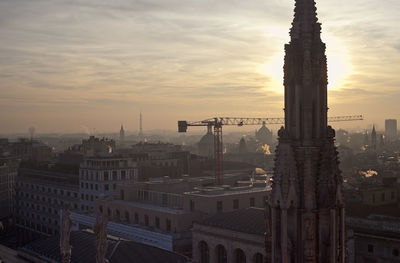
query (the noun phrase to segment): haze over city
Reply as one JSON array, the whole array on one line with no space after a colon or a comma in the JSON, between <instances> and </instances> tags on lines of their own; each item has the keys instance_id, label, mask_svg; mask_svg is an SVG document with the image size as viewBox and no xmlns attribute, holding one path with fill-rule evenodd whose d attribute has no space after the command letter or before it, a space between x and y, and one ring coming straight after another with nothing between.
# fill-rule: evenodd
<instances>
[{"instance_id":1,"label":"haze over city","mask_svg":"<svg viewBox=\"0 0 400 263\"><path fill-rule=\"evenodd\" d=\"M148 129L160 128L174 130L178 119L199 120L216 116L283 117L283 47L289 40L288 30L291 25L293 0L216 1L136 0L101 1L1 0L0 6L0 111L1 133L26 132L31 125L39 132L81 132L94 128L98 131L116 131L122 122L127 130L138 130L138 116L140 111L145 112L144 126ZM400 4L398 0L377 1L371 0L321 0L317 3L319 20L323 22L322 39L327 45L330 115L365 114L366 120L358 125L363 129L377 123L379 129L384 129L384 118L399 118L400 84L400 42L398 31Z\"/></svg>"}]
</instances>

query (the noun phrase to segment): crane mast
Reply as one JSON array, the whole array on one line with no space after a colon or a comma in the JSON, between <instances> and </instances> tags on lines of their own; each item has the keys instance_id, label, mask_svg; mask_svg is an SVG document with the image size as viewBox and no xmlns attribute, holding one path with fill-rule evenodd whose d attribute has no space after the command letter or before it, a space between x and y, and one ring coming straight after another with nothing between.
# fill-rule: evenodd
<instances>
[{"instance_id":1,"label":"crane mast","mask_svg":"<svg viewBox=\"0 0 400 263\"><path fill-rule=\"evenodd\" d=\"M222 130L222 126L228 125L229 126L239 126L256 125L271 124L269 125L285 124L285 118L253 118L231 117L215 117L199 121L178 121L178 132L182 133L187 131L188 127L213 127L214 133L214 172L216 184L221 185L223 184L223 151ZM363 120L363 115L350 115L348 116L340 116L328 117L328 122L341 122Z\"/></svg>"}]
</instances>

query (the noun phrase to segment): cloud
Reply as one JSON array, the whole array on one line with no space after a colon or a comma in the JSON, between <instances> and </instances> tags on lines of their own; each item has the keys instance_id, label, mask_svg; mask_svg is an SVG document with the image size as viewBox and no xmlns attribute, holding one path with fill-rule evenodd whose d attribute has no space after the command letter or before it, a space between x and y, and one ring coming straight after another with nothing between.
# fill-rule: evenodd
<instances>
[{"instance_id":1,"label":"cloud","mask_svg":"<svg viewBox=\"0 0 400 263\"><path fill-rule=\"evenodd\" d=\"M0 84L2 108L8 108L8 113L15 116L12 129L26 130L23 123L27 120L14 112L21 111L32 112L31 116L48 129L70 126L68 122L57 123L60 116L79 124L85 122L84 117L107 130L111 124L102 120L107 116L112 121L120 122L131 117L131 110L142 108L154 117L169 121L172 128L178 116L184 113L199 119L221 113L225 115L244 112L248 115L266 113L276 116L282 116L282 87L277 75L264 67L283 52L283 44L289 41L289 29L293 13L293 0L220 1L208 0L117 0L113 1L97 0L2 0L0 4ZM400 59L397 22L400 15L399 0L380 2L371 0L337 1L319 0L318 5L319 17L323 27L323 39L327 41L328 52L334 52L345 57L349 68L335 89L330 91L331 101L341 109L347 109L342 103L359 103L363 99L374 98L378 101L387 94L400 97L396 92L400 81L398 60ZM45 110L55 112L59 117L52 120L51 114L43 114Z\"/></svg>"}]
</instances>

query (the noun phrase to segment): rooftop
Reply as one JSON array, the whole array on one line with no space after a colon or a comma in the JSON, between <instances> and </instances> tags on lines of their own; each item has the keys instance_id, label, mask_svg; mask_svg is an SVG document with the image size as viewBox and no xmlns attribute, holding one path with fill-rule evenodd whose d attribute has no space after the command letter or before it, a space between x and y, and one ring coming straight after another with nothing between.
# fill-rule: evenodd
<instances>
[{"instance_id":1,"label":"rooftop","mask_svg":"<svg viewBox=\"0 0 400 263\"><path fill-rule=\"evenodd\" d=\"M171 263L181 263L190 262L187 258L178 254L169 251L154 247L131 241L108 239L108 246L106 256L110 263L123 263L127 262L144 263L152 263L156 262ZM72 254L71 263L96 263L95 255L96 253L95 246L95 238L92 233L81 231L71 232L71 236ZM52 236L52 237L36 240L20 249L21 252L29 254L51 262L61 262L59 243L59 236Z\"/></svg>"},{"instance_id":2,"label":"rooftop","mask_svg":"<svg viewBox=\"0 0 400 263\"><path fill-rule=\"evenodd\" d=\"M207 219L196 223L202 225L225 229L233 231L238 232L257 235L264 235L266 228L265 218L264 214L264 210L260 208L249 208L245 209L242 209L230 212L223 213L219 213Z\"/></svg>"},{"instance_id":3,"label":"rooftop","mask_svg":"<svg viewBox=\"0 0 400 263\"><path fill-rule=\"evenodd\" d=\"M163 206L159 206L159 205L142 202L133 201L115 200L114 200L110 202L113 203L120 204L126 207L128 206L145 209L157 211L166 213L178 215L179 214L189 214L191 213L180 209L175 209Z\"/></svg>"},{"instance_id":4,"label":"rooftop","mask_svg":"<svg viewBox=\"0 0 400 263\"><path fill-rule=\"evenodd\" d=\"M260 186L254 186L250 185L242 186L235 187L227 185L224 185L220 186L204 187L200 188L198 187L194 189L194 191L183 193L186 195L190 195L208 197L214 197L228 195L234 195L247 193L262 192L266 192L270 190L270 187Z\"/></svg>"},{"instance_id":5,"label":"rooftop","mask_svg":"<svg viewBox=\"0 0 400 263\"><path fill-rule=\"evenodd\" d=\"M61 173L59 172L48 170L28 169L24 168L20 168L18 173L18 177L21 178L28 178L35 181L40 182L44 182L54 184L69 185L78 186L79 182L79 176L76 174Z\"/></svg>"}]
</instances>

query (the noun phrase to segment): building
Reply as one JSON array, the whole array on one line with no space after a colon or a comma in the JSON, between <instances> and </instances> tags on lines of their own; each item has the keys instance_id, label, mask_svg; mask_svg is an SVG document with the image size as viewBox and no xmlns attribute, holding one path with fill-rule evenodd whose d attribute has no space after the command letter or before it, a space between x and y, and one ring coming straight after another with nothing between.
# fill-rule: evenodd
<instances>
[{"instance_id":1,"label":"building","mask_svg":"<svg viewBox=\"0 0 400 263\"><path fill-rule=\"evenodd\" d=\"M10 141L7 139L0 139L0 156L18 158L22 160L27 160L39 163L44 163L49 161L52 157L52 148L42 142L37 140L33 140L21 138L16 141Z\"/></svg>"},{"instance_id":2,"label":"building","mask_svg":"<svg viewBox=\"0 0 400 263\"><path fill-rule=\"evenodd\" d=\"M99 199L95 201L95 206L94 211L108 217L114 222L120 222L128 225L140 227L149 230L171 236L171 246L174 251L187 255L191 255L191 228L194 221L205 219L218 213L233 211L250 207L264 207L267 194L267 190L265 184L257 184L238 187L223 186L219 187L209 186L203 186L213 182L213 178L175 179L166 179L162 181L133 184L117 184L117 196L112 199Z\"/></svg>"},{"instance_id":3,"label":"building","mask_svg":"<svg viewBox=\"0 0 400 263\"><path fill-rule=\"evenodd\" d=\"M258 131L257 130L255 135L257 140L263 145L267 144L268 145L272 145L273 143L273 136L272 131L267 128L265 122L263 122L263 124L261 128Z\"/></svg>"},{"instance_id":4,"label":"building","mask_svg":"<svg viewBox=\"0 0 400 263\"><path fill-rule=\"evenodd\" d=\"M180 178L184 175L188 175L190 172L191 161L190 156L190 152L186 151L183 151L181 146L168 143L153 143L141 142L131 146L129 149L121 149L116 152L123 156L131 158L136 161L139 171L137 181L146 181L153 178L158 178L166 176L173 178Z\"/></svg>"},{"instance_id":5,"label":"building","mask_svg":"<svg viewBox=\"0 0 400 263\"><path fill-rule=\"evenodd\" d=\"M17 175L17 166L12 163L11 161L3 162L2 163L0 159L0 221L2 226L5 228L9 220L14 214L15 190L15 179Z\"/></svg>"},{"instance_id":6,"label":"building","mask_svg":"<svg viewBox=\"0 0 400 263\"><path fill-rule=\"evenodd\" d=\"M100 154L106 154L111 153L115 150L116 146L116 144L114 140L105 138L99 139L101 138L96 138L95 136L91 136L87 139L82 140L82 144L78 146L78 151L84 154L84 155L93 156Z\"/></svg>"},{"instance_id":7,"label":"building","mask_svg":"<svg viewBox=\"0 0 400 263\"><path fill-rule=\"evenodd\" d=\"M46 170L29 169L19 168L16 183L16 219L17 227L24 232L34 232L43 235L53 235L59 233L59 224L60 219L59 210L68 205L73 210L78 210L80 201L78 196L79 190L79 175L62 173Z\"/></svg>"},{"instance_id":8,"label":"building","mask_svg":"<svg viewBox=\"0 0 400 263\"><path fill-rule=\"evenodd\" d=\"M193 242L192 246L193 250L193 263L204 263L208 262L215 263L240 263L244 262L259 263L269 262L269 255L266 254L265 245L265 233L266 229L265 220L264 209L256 208L247 208L224 213L220 213L202 221L198 221L194 223L192 231L193 235Z\"/></svg>"},{"instance_id":9,"label":"building","mask_svg":"<svg viewBox=\"0 0 400 263\"><path fill-rule=\"evenodd\" d=\"M397 204L398 200L398 190L395 186L390 187L380 186L372 186L370 187L363 187L360 191L363 204L373 206L380 206L384 205Z\"/></svg>"},{"instance_id":10,"label":"building","mask_svg":"<svg viewBox=\"0 0 400 263\"><path fill-rule=\"evenodd\" d=\"M385 120L385 140L388 141L388 142L397 140L397 120L395 119L389 119Z\"/></svg>"},{"instance_id":11,"label":"building","mask_svg":"<svg viewBox=\"0 0 400 263\"><path fill-rule=\"evenodd\" d=\"M346 220L348 252L348 262L353 263L382 262L380 263L400 262L400 211L397 204L391 204L376 206L356 203L346 205Z\"/></svg>"},{"instance_id":12,"label":"building","mask_svg":"<svg viewBox=\"0 0 400 263\"><path fill-rule=\"evenodd\" d=\"M271 240L271 256L272 262L346 262L345 214L342 193L342 178L338 165L338 157L334 142L335 132L327 123L327 61L325 53L326 46L321 40L321 25L318 21L314 0L297 0L295 4L295 13L290 33L291 39L290 43L285 45L284 81L285 99L285 126L278 131L279 141L276 152L275 170L270 201L270 209L267 209L267 233Z\"/></svg>"},{"instance_id":13,"label":"building","mask_svg":"<svg viewBox=\"0 0 400 263\"><path fill-rule=\"evenodd\" d=\"M106 258L109 263L129 263L133 262L144 263L154 263L158 262L169 263L190 263L189 259L181 255L162 249L154 247L131 241L121 240L109 236L107 240L107 247ZM43 263L47 262L62 263L61 258L59 244L59 236L53 236L47 238L36 240L24 246L17 251L19 258L26 259L28 262ZM71 259L71 263L96 263L96 255L95 238L94 234L86 231L73 231L70 235L70 243L72 247Z\"/></svg>"},{"instance_id":14,"label":"building","mask_svg":"<svg viewBox=\"0 0 400 263\"><path fill-rule=\"evenodd\" d=\"M208 157L206 158L212 159L214 155L214 135L212 131L212 126L207 126L207 132L200 140L198 144L199 154L201 156Z\"/></svg>"},{"instance_id":15,"label":"building","mask_svg":"<svg viewBox=\"0 0 400 263\"><path fill-rule=\"evenodd\" d=\"M117 183L128 183L138 181L138 171L137 164L131 158L127 158L116 155L103 155L105 156L85 157L80 166L79 173L79 185L80 207L80 211L89 211L93 209L94 200L98 198L104 198L109 196L113 196L117 193L115 192Z\"/></svg>"}]
</instances>

